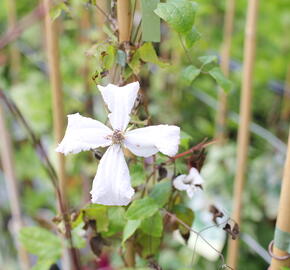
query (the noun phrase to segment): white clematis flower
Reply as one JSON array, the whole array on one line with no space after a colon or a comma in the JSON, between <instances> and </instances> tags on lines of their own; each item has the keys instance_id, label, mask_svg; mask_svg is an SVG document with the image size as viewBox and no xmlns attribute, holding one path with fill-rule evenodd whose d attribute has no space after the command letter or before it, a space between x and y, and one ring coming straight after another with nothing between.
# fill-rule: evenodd
<instances>
[{"instance_id":1,"label":"white clematis flower","mask_svg":"<svg viewBox=\"0 0 290 270\"><path fill-rule=\"evenodd\" d=\"M189 174L187 175L180 175L176 177L173 181L173 184L175 188L181 191L185 190L186 191L189 198L192 198L194 193L194 192L198 190L198 188L201 188L204 181L200 174L196 168L191 168Z\"/></svg>"},{"instance_id":2,"label":"white clematis flower","mask_svg":"<svg viewBox=\"0 0 290 270\"><path fill-rule=\"evenodd\" d=\"M108 205L126 205L130 202L135 190L131 187L129 170L125 160L122 148L125 147L137 156L148 157L155 154L159 151L169 156L173 156L177 153L180 137L180 128L176 126L164 125L151 126L128 131L126 130L130 120L130 114L135 102L139 89L139 83L136 82L120 87L110 84L105 87L98 86L102 96L110 112L108 116L112 127L111 129L100 122L80 115L79 113L68 115L68 126L64 138L55 151L66 154L72 153L79 153L80 151L91 150L101 147L109 147L101 159L93 183L91 194L93 203Z\"/></svg>"}]
</instances>

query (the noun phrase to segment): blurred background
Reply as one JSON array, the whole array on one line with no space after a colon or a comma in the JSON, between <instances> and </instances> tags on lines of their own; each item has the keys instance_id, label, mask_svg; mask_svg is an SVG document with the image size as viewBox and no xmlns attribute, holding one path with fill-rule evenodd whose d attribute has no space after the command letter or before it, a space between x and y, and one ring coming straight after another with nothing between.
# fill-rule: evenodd
<instances>
[{"instance_id":1,"label":"blurred background","mask_svg":"<svg viewBox=\"0 0 290 270\"><path fill-rule=\"evenodd\" d=\"M253 84L252 119L247 178L243 211L243 222L240 263L242 269L265 269L269 263L269 256L266 251L269 243L273 238L289 128L290 110L290 4L288 0L260 1L257 28L257 45ZM186 84L181 75L182 71L188 64L188 57L180 43L177 32L171 31L167 24L162 24L161 31L162 42L154 45L162 60L170 63L170 67L164 69L150 63L140 74L142 88L149 93L148 107L153 123L165 123L178 124L182 130L191 136L192 143L196 144L206 138L213 139L216 133L216 120L218 101L218 87L213 79L202 74L190 85ZM94 5L80 0L69 1L69 8L60 7L53 10L53 16L60 16L60 66L64 96L65 114L79 112L99 120L105 120L106 115L103 109L102 101L92 78L100 63L91 51L94 45L101 39L106 39L111 33L105 33L100 18L100 13ZM41 18L36 18L19 36L16 41L0 50L0 86L19 108L36 135L41 138L51 158L55 162L52 122L51 94L45 48L44 26ZM243 63L243 51L247 0L239 0L236 4L230 61L230 76L233 86L228 96L227 142L221 147L214 145L207 148L207 157L202 172L206 197L230 213L232 204L233 184L236 166L237 133L241 83ZM4 106L4 114L8 124L14 149L13 156L20 193L19 197L22 213L26 224L37 224L50 227L46 223L56 215L56 203L53 188L29 138L26 131ZM223 26L226 1L197 0L199 7L196 19L196 27L201 33L201 38L190 51L193 62L198 64L197 56L212 54L219 58L223 39ZM88 154L82 153L76 156L68 156L67 169L69 179L67 188L71 209L79 209L87 202L88 194L97 165ZM0 168L0 268L7 270L18 269L16 252L12 235L10 206L2 169ZM186 269L191 260L192 250L180 242L177 237L167 237L163 249L159 256L159 262L163 269ZM196 258L194 269L217 269L217 258L204 248ZM0 40L8 29L11 18L8 0L3 0L0 4ZM39 1L33 0L16 1L17 18L21 18L37 7ZM217 241L221 247L226 244L224 232L219 230L207 236L210 241ZM201 226L207 219L197 210L196 227ZM112 264L118 267L119 260L117 250L114 254ZM135 15L138 22L138 9Z\"/></svg>"}]
</instances>

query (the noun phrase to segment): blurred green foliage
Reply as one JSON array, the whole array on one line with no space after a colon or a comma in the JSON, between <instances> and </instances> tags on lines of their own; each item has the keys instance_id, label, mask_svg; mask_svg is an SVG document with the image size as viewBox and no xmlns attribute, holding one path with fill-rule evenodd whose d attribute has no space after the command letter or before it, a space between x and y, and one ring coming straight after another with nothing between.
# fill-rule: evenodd
<instances>
[{"instance_id":1,"label":"blurred green foliage","mask_svg":"<svg viewBox=\"0 0 290 270\"><path fill-rule=\"evenodd\" d=\"M117 63L122 68L125 80L134 74L140 76L142 89L146 94L151 121L155 124L161 123L178 124L182 128L180 151L185 151L205 138L214 138L216 111L203 102L198 93L204 93L216 101L218 86L222 86L228 93L230 111L238 112L242 69L244 32L247 0L236 1L235 23L231 53L231 82L223 76L219 68L219 52L221 48L225 1L206 0L193 2L188 0L174 0L161 2L154 12L167 22L162 24L162 40L160 44L147 42L135 49L129 57L123 49L117 46L117 39L111 30L104 30L109 34L105 42L97 42L103 27L95 24L96 10L93 5L84 5L85 1L75 0L54 10L54 16L62 19L62 34L60 39L61 63L66 113L78 112L105 121L105 115L95 83L107 83L109 78L103 76ZM67 159L69 179L68 190L72 211L76 216L72 222L75 245L80 249L86 246L83 227L87 220L95 220L94 233L109 241L112 246L121 247L131 237L135 237L138 253L137 263L142 267L147 265L145 258L152 255L164 269L187 269L191 262L192 250L172 237L172 224L166 224L160 208L168 206L176 194L171 185L171 175L159 182L149 181L149 174L141 159L130 159L130 171L134 188L148 196L137 198L128 208L93 205L83 206L88 202L85 198L97 167L97 162L88 152ZM283 88L290 57L289 31L290 27L290 6L288 0L275 1L264 1L260 3L257 33L257 47L254 76L253 121L270 131L283 142L287 142L289 119L282 118L283 102ZM25 228L19 237L29 252L39 257L38 264L32 269L46 269L60 257L62 247L56 235L42 228L43 220L51 220L55 215L56 204L52 187L42 165L23 128L6 110L14 145L15 170L19 181L22 206L27 223L38 226ZM39 21L24 32L16 43L21 55L20 83L13 86L9 75L8 48L1 51L0 84L18 106L36 134L41 138L54 163L51 100L46 64L42 23ZM273 236L284 158L284 153L274 149L270 141L253 134L249 157L248 181L245 192L244 222L242 232L249 234L266 249ZM229 121L228 126L229 142L223 147L213 146L207 147L207 158L201 174L205 180L204 190L209 201L223 206L230 213L235 166L237 125ZM1 218L0 265L7 265L6 269L16 269L16 254L11 235L7 234L10 217L8 195L3 191L0 201ZM249 270L267 268L267 263L243 243L241 247L240 265ZM171 210L176 216L190 226L198 221L193 210L189 207L182 193ZM211 262L197 255L192 269L216 269L220 262ZM23 16L37 5L37 1L17 1L18 16ZM90 11L91 27L84 33L79 29L84 8ZM0 4L0 32L4 33L8 25L4 0ZM177 160L175 168L168 169L177 173L187 173L187 163L183 160ZM116 249L108 249L112 256L112 264L118 268L123 264ZM159 154L156 159L159 166L167 159ZM94 107L92 116L87 101L91 99ZM146 112L141 111L139 120L145 120ZM188 233L183 226L178 226L182 234ZM88 38L86 43L79 43L80 37ZM4 180L1 175L0 184L4 191ZM61 229L63 225L61 221L57 226ZM85 67L89 73L83 73Z\"/></svg>"}]
</instances>

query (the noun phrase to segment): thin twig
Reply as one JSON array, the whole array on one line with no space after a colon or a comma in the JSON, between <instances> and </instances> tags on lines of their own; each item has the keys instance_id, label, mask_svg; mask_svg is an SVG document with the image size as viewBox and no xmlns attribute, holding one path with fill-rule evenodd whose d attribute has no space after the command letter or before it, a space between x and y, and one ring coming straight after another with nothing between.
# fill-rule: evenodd
<instances>
[{"instance_id":1,"label":"thin twig","mask_svg":"<svg viewBox=\"0 0 290 270\"><path fill-rule=\"evenodd\" d=\"M213 144L217 142L217 140L214 140L206 143L204 142L208 139L206 137L203 141L196 145L192 147L188 150L184 152L178 154L174 156L169 158L165 163L169 163L175 161L175 160L185 156L194 152L195 151L199 150Z\"/></svg>"},{"instance_id":2,"label":"thin twig","mask_svg":"<svg viewBox=\"0 0 290 270\"><path fill-rule=\"evenodd\" d=\"M196 247L199 236L200 235L201 235L201 233L212 228L221 226L222 225L226 223L231 219L229 218L226 219L226 220L221 223L208 226L209 227L206 227L199 231L199 235L198 234L195 240L193 251L193 254L191 264L193 264L195 252L196 251Z\"/></svg>"},{"instance_id":3,"label":"thin twig","mask_svg":"<svg viewBox=\"0 0 290 270\"><path fill-rule=\"evenodd\" d=\"M21 212L21 206L19 192L19 188L15 172L15 165L13 161L13 148L10 134L5 120L4 111L2 107L2 101L0 104L0 154L2 165L7 192L8 197L11 211L12 234L14 239L15 244L21 269L26 270L30 269L30 262L29 257L27 252L21 244L17 236L24 225Z\"/></svg>"},{"instance_id":4,"label":"thin twig","mask_svg":"<svg viewBox=\"0 0 290 270\"><path fill-rule=\"evenodd\" d=\"M58 178L55 170L41 142L37 137L20 111L15 103L5 95L4 91L0 88L0 97L4 102L14 117L22 124L29 136L34 146L37 150L37 154L39 155L42 162L46 171L50 177L51 182L55 190L59 205L59 207L64 223L66 231L66 236L70 244L69 250L72 254L74 261L77 261L76 256L76 251L73 247L73 243L70 228L69 217L66 209L64 203L60 189L58 185Z\"/></svg>"},{"instance_id":5,"label":"thin twig","mask_svg":"<svg viewBox=\"0 0 290 270\"><path fill-rule=\"evenodd\" d=\"M36 151L40 158L44 167L50 178L51 182L56 190L57 188L57 176L56 172L40 139L38 139L36 135L20 111L15 103L5 95L5 93L1 88L0 90L0 97L6 105L7 107L17 120L21 123L28 134L29 137L37 151Z\"/></svg>"},{"instance_id":6,"label":"thin twig","mask_svg":"<svg viewBox=\"0 0 290 270\"><path fill-rule=\"evenodd\" d=\"M200 233L189 226L175 215L170 212L167 210L163 208L162 209L166 215L170 216L173 220L175 220L182 225L187 229L192 232L196 234L199 237L208 245L219 255L222 261L222 266L224 267L228 267L230 269L234 269L225 264L225 260L223 254L219 251L206 240Z\"/></svg>"},{"instance_id":7,"label":"thin twig","mask_svg":"<svg viewBox=\"0 0 290 270\"><path fill-rule=\"evenodd\" d=\"M45 15L45 11L44 6L42 0L37 7L27 15L21 18L12 28L8 28L6 32L0 39L0 49L4 48L6 46L10 43L14 41L26 30L40 19ZM60 1L55 1L54 5L55 4L56 4L63 1L64 0L58 0Z\"/></svg>"}]
</instances>

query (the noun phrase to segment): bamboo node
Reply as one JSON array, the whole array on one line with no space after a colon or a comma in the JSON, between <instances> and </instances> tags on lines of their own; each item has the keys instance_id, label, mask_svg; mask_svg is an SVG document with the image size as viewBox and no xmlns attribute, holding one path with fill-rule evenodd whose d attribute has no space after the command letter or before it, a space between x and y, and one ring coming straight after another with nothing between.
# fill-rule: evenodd
<instances>
[{"instance_id":1,"label":"bamboo node","mask_svg":"<svg viewBox=\"0 0 290 270\"><path fill-rule=\"evenodd\" d=\"M288 252L288 255L282 256L278 256L273 253L274 240L272 240L269 244L268 248L268 252L271 257L275 259L280 261L284 261L290 259L290 255Z\"/></svg>"}]
</instances>

